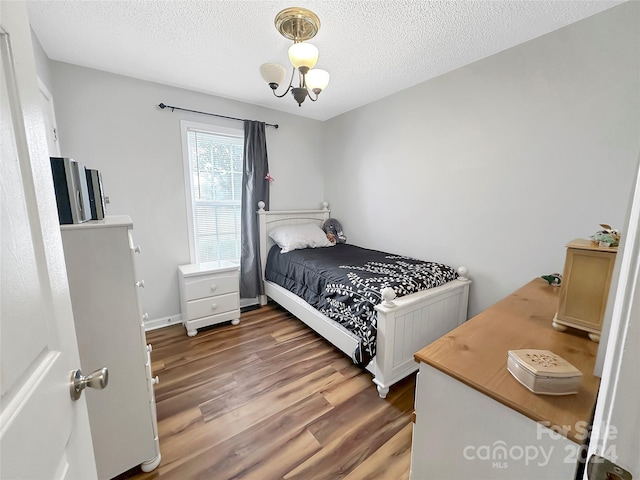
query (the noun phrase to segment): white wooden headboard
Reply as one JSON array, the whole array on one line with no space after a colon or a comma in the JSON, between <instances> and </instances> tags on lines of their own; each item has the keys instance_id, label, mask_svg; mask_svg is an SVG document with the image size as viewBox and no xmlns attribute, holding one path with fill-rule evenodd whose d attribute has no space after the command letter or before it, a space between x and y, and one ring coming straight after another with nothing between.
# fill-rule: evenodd
<instances>
[{"instance_id":1,"label":"white wooden headboard","mask_svg":"<svg viewBox=\"0 0 640 480\"><path fill-rule=\"evenodd\" d=\"M327 202L322 202L322 209L318 210L265 211L265 203L261 201L258 204L259 250L261 262L262 276L264 282L265 267L268 253L274 243L268 234L275 227L283 225L290 225L310 223L315 223L321 226L330 216L330 212Z\"/></svg>"}]
</instances>

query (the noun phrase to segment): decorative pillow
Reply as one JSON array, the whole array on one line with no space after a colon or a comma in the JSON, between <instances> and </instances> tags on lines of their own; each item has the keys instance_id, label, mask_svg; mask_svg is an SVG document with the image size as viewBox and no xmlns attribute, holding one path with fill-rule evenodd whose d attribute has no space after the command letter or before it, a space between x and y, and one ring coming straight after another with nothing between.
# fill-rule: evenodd
<instances>
[{"instance_id":1,"label":"decorative pillow","mask_svg":"<svg viewBox=\"0 0 640 480\"><path fill-rule=\"evenodd\" d=\"M333 246L334 244L330 242L325 233L319 226L310 223L308 224L287 225L277 227L270 231L269 235L281 249L281 253L285 253L297 249L325 247Z\"/></svg>"},{"instance_id":2,"label":"decorative pillow","mask_svg":"<svg viewBox=\"0 0 640 480\"><path fill-rule=\"evenodd\" d=\"M322 228L326 233L328 237L333 238L333 243L346 243L347 239L343 232L342 226L339 221L333 218L328 218L323 224Z\"/></svg>"}]
</instances>

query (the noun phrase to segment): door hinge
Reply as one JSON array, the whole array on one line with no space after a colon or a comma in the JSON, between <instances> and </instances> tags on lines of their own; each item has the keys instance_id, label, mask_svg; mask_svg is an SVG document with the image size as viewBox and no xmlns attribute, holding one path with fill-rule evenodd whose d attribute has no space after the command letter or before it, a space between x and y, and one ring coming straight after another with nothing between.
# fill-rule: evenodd
<instances>
[{"instance_id":1,"label":"door hinge","mask_svg":"<svg viewBox=\"0 0 640 480\"><path fill-rule=\"evenodd\" d=\"M632 474L626 470L620 467L609 460L603 457L593 454L589 459L587 467L587 476L588 480L632 480Z\"/></svg>"}]
</instances>

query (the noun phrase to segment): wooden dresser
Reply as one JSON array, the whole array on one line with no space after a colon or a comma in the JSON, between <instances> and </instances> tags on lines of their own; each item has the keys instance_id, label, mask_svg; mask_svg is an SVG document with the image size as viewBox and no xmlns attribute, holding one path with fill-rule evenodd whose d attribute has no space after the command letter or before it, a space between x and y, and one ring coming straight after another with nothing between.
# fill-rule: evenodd
<instances>
[{"instance_id":1,"label":"wooden dresser","mask_svg":"<svg viewBox=\"0 0 640 480\"><path fill-rule=\"evenodd\" d=\"M431 478L446 479L573 479L595 403L600 379L592 374L598 345L582 335L555 331L551 324L558 307L559 289L538 277L496 304L416 353L415 358L420 364L415 400L416 416L413 434L411 469L411 479L418 480ZM526 348L550 350L566 359L583 373L579 394L559 396L536 395L520 384L507 370L507 351Z\"/></svg>"}]
</instances>

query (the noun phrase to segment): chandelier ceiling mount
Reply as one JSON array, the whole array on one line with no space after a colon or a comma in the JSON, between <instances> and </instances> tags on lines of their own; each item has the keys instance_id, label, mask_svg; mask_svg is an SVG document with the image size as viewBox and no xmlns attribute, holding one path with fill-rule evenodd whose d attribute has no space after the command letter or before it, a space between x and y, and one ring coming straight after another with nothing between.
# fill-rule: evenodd
<instances>
[{"instance_id":1,"label":"chandelier ceiling mount","mask_svg":"<svg viewBox=\"0 0 640 480\"><path fill-rule=\"evenodd\" d=\"M318 32L320 28L320 21L316 14L309 10L303 8L293 7L282 10L276 15L274 22L275 26L282 36L296 42L300 42L308 40L314 37Z\"/></svg>"}]
</instances>

